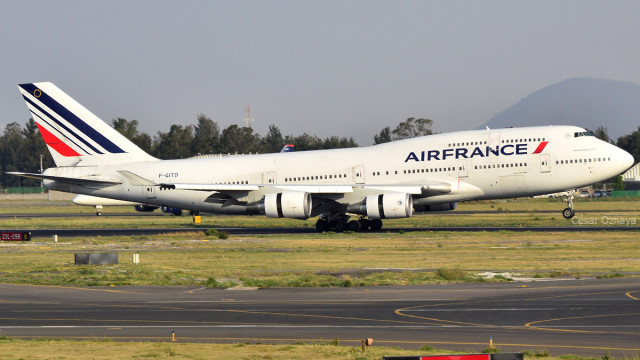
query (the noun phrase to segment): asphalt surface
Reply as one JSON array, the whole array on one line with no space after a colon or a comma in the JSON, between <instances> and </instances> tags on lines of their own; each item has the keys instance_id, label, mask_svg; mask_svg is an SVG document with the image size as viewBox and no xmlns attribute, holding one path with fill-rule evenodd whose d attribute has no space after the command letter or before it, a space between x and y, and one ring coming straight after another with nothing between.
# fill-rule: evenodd
<instances>
[{"instance_id":1,"label":"asphalt surface","mask_svg":"<svg viewBox=\"0 0 640 360\"><path fill-rule=\"evenodd\" d=\"M256 290L232 290L178 287L133 287L77 288L0 284L0 335L19 338L58 338L169 341L173 331L178 342L254 342L268 343L319 342L337 339L344 345L359 345L362 338L371 337L376 345L416 348L426 344L442 349L478 351L488 347L490 338L504 352L545 350L553 355L572 354L599 357L608 353L615 356L636 356L640 351L640 280L633 278L601 280L577 280L545 282L480 284L461 284L418 286L355 288L276 288Z\"/></svg>"}]
</instances>

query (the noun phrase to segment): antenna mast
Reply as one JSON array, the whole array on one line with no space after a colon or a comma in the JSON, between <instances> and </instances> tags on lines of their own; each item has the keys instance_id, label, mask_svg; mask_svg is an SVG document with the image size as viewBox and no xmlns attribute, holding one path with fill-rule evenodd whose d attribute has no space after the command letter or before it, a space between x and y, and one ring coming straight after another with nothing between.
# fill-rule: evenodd
<instances>
[{"instance_id":1,"label":"antenna mast","mask_svg":"<svg viewBox=\"0 0 640 360\"><path fill-rule=\"evenodd\" d=\"M251 123L255 122L254 121L254 118L251 117L250 109L250 105L247 105L246 112L246 116L245 121L246 123L246 127L251 127Z\"/></svg>"}]
</instances>

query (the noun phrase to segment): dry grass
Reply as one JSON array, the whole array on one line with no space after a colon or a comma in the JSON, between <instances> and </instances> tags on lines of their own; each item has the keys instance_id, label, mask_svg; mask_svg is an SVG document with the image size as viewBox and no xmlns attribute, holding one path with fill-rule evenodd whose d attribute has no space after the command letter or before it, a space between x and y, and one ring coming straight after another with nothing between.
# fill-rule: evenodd
<instances>
[{"instance_id":1,"label":"dry grass","mask_svg":"<svg viewBox=\"0 0 640 360\"><path fill-rule=\"evenodd\" d=\"M334 341L322 344L306 344L302 343L284 344L250 344L246 343L228 344L163 342L113 342L108 340L80 341L50 339L34 340L19 340L0 338L1 359L53 359L57 360L74 359L100 360L141 359L236 359L254 360L271 359L293 360L297 359L314 360L339 359L366 360L380 359L384 356L406 356L456 354L460 352L444 350L434 350L430 345L424 345L420 350L408 350L392 347L371 346L363 353L359 346L340 346ZM552 357L545 351L532 352L524 350L525 359L572 360L614 360L615 358L609 355L594 357L582 357L571 355ZM636 355L622 359L637 360L638 356Z\"/></svg>"},{"instance_id":2,"label":"dry grass","mask_svg":"<svg viewBox=\"0 0 640 360\"><path fill-rule=\"evenodd\" d=\"M85 239L77 238L61 238L59 242L7 243L0 245L0 282L60 285L188 285L229 286L233 283L255 286L341 286L437 283L448 280L438 276L438 269L458 269L469 274L464 281L475 280L474 273L482 271L507 272L517 271L531 276L546 277L562 275L576 277L618 274L631 275L640 274L640 244L632 232L575 232L492 232L458 233L436 232L357 234L317 234L278 236L233 236L227 240L207 239L202 233ZM118 251L120 260L119 265L96 267L77 267L73 265L73 252ZM131 253L140 253L140 266L131 264Z\"/></svg>"}]
</instances>

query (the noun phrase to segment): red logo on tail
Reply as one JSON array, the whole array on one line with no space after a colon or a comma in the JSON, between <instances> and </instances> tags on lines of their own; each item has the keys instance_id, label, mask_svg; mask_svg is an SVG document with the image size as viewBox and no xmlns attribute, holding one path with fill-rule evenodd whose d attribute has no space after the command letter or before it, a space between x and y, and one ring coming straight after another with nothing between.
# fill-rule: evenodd
<instances>
[{"instance_id":1,"label":"red logo on tail","mask_svg":"<svg viewBox=\"0 0 640 360\"><path fill-rule=\"evenodd\" d=\"M40 132L46 144L52 148L57 152L63 156L67 157L76 156L82 156L58 138L39 124L36 122Z\"/></svg>"}]
</instances>

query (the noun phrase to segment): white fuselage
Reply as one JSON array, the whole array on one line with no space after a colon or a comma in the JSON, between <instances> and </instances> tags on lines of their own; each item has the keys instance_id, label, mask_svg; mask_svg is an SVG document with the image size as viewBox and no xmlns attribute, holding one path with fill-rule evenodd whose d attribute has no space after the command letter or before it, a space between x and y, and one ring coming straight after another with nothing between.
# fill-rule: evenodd
<instances>
[{"instance_id":1,"label":"white fuselage","mask_svg":"<svg viewBox=\"0 0 640 360\"><path fill-rule=\"evenodd\" d=\"M67 185L45 180L48 187L59 190L148 204L208 212L231 213L244 213L242 205L256 201L272 188L289 188L320 185L351 186L354 191L343 193L337 192L323 197L347 205L360 201L369 194L384 192L385 186L447 184L452 191L414 198L414 205L439 204L457 201L531 196L573 189L608 179L619 174L632 165L633 159L624 151L585 133L584 129L571 126L539 127L467 131L426 136L367 147L316 151L149 161L104 166L76 167L63 167L48 169L44 174L67 177L85 177L96 176L118 180L121 184L109 186ZM265 191L238 191L232 202L215 201L215 191L167 190L155 185L168 183L197 184L260 185Z\"/></svg>"}]
</instances>

